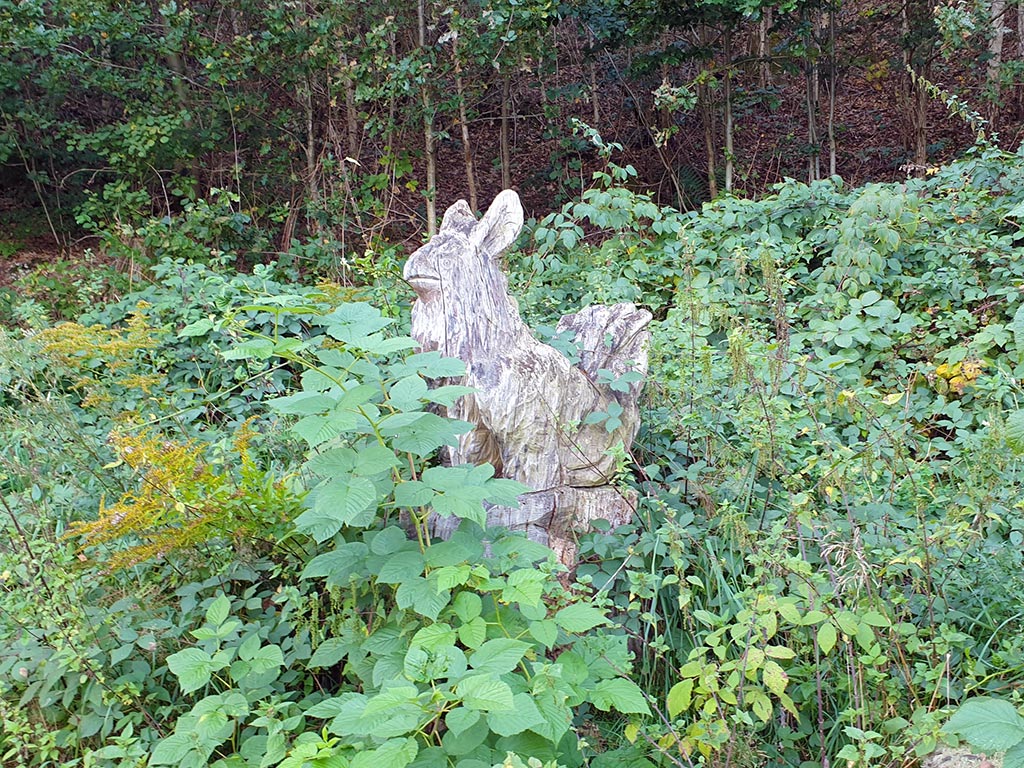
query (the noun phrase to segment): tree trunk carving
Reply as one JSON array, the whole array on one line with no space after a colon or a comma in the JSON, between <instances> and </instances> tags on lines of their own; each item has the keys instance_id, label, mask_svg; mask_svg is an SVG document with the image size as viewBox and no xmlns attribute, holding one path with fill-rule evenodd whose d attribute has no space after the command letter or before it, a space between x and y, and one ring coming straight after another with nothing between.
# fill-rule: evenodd
<instances>
[{"instance_id":1,"label":"tree trunk carving","mask_svg":"<svg viewBox=\"0 0 1024 768\"><path fill-rule=\"evenodd\" d=\"M403 274L418 296L412 311L412 334L424 349L464 360L468 372L460 382L478 390L458 400L447 414L475 425L448 457L452 464L491 462L498 476L517 480L534 489L520 497L519 508L490 507L487 522L526 532L530 538L550 545L566 565L575 564L577 532L587 530L595 519L607 519L613 527L628 522L635 508L636 496L613 485L618 463L615 447L629 448L640 423L637 400L647 366L650 313L633 305L595 306L562 318L557 330L573 340L579 352L576 365L554 348L536 340L520 316L517 302L510 296L499 258L516 238L523 224L523 212L517 193L507 190L498 196L480 222L463 200L447 209L438 234L409 258ZM434 517L432 533L447 538L458 525L458 519Z\"/></svg>"}]
</instances>

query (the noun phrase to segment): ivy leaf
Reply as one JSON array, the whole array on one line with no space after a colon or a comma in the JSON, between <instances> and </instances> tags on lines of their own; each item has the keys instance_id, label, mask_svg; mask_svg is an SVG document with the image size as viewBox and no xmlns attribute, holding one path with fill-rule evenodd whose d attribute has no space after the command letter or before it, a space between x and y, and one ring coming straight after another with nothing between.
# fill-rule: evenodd
<instances>
[{"instance_id":1,"label":"ivy leaf","mask_svg":"<svg viewBox=\"0 0 1024 768\"><path fill-rule=\"evenodd\" d=\"M604 711L614 709L624 714L638 714L649 715L650 711L641 689L633 682L624 678L600 680L592 690L589 697L594 706Z\"/></svg>"},{"instance_id":2,"label":"ivy leaf","mask_svg":"<svg viewBox=\"0 0 1024 768\"><path fill-rule=\"evenodd\" d=\"M297 530L311 536L319 543L331 538L345 525L365 526L372 522L376 513L377 492L371 480L360 477L332 479L316 489L312 495L312 507L295 519Z\"/></svg>"},{"instance_id":3,"label":"ivy leaf","mask_svg":"<svg viewBox=\"0 0 1024 768\"><path fill-rule=\"evenodd\" d=\"M963 737L973 746L985 752L996 752L1008 750L1024 741L1024 719L1008 701L989 697L975 697L964 702L948 721L945 728Z\"/></svg>"}]
</instances>

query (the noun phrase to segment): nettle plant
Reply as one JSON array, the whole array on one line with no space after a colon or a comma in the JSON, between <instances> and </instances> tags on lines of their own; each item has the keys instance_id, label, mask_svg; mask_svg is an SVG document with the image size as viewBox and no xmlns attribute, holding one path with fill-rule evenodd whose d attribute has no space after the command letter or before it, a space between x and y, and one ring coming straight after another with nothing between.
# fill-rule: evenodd
<instances>
[{"instance_id":1,"label":"nettle plant","mask_svg":"<svg viewBox=\"0 0 1024 768\"><path fill-rule=\"evenodd\" d=\"M593 630L610 625L603 603L562 587L556 562L548 548L500 530L483 530L486 502L513 505L524 486L494 477L492 466L435 466L432 457L470 426L432 413L431 405L448 404L467 390L456 386L428 387L428 381L460 375L463 364L434 353L413 354L414 340L385 334L392 321L367 304L345 304L322 316L299 308L304 325L322 329L322 335L253 337L226 353L229 360L280 358L301 369L300 390L269 402L275 413L296 418L290 428L309 448L300 476L308 490L289 540L310 552L295 583L283 583L271 601L279 608L275 621L245 622L232 614L246 602L221 595L209 601L204 625L192 632L197 642L166 659L184 692L199 698L152 754L150 765L352 766L356 768L457 765L463 768L522 763L519 756L571 766L582 764L585 746L573 728L575 708L582 706L637 717L650 714L646 696L630 679L631 658L623 632ZM464 521L451 540L431 542L425 525L429 514L453 515Z\"/></svg>"}]
</instances>

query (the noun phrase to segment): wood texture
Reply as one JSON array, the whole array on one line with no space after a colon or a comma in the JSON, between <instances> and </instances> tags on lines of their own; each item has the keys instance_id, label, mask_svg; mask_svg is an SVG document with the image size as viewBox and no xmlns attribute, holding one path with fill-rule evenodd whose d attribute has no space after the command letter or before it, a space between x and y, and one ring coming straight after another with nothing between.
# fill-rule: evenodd
<instances>
[{"instance_id":1,"label":"wood texture","mask_svg":"<svg viewBox=\"0 0 1024 768\"><path fill-rule=\"evenodd\" d=\"M639 426L637 399L642 383L637 381L608 386L628 372L646 374L650 313L631 304L593 306L561 319L557 330L575 342L579 360L576 366L558 350L536 340L521 318L500 263L501 255L515 240L523 224L523 211L516 192L507 190L499 194L479 223L464 200L448 208L437 235L409 258L403 274L418 296L412 311L412 333L424 349L464 360L468 371L461 382L478 390L456 402L447 414L476 425L447 456L453 465L492 463L498 476L518 480L535 490L520 497L517 509L493 507L488 510L488 524L508 526L552 547L564 563L575 563L576 535L600 517L617 526L631 519L636 497L615 487L616 446L629 447ZM432 533L445 538L457 527L459 520L434 517ZM586 423L590 415L615 413L619 422Z\"/></svg>"}]
</instances>

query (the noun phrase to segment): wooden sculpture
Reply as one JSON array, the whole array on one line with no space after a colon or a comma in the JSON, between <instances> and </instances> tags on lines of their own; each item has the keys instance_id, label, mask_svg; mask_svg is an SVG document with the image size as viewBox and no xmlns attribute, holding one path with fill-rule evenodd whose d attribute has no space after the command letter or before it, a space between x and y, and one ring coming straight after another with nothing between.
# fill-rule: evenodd
<instances>
[{"instance_id":1,"label":"wooden sculpture","mask_svg":"<svg viewBox=\"0 0 1024 768\"><path fill-rule=\"evenodd\" d=\"M492 463L498 476L518 480L534 490L521 496L519 508L492 507L488 511L488 523L525 531L530 538L548 544L565 564L574 565L577 532L587 530L594 519L607 519L613 527L628 522L635 508L635 494L613 486L618 460L615 447L629 448L639 426L637 399L647 365L650 313L631 304L591 307L561 319L557 331L574 335L580 358L577 366L556 349L537 340L520 316L517 303L509 294L500 256L515 240L523 224L523 210L515 191L501 192L480 222L463 200L448 208L438 233L408 259L403 275L418 296L412 310L412 334L425 351L435 350L465 362L467 375L459 382L477 389L448 408L448 415L476 425L447 456L452 465ZM434 517L431 529L436 536L447 537L459 523L458 519ZM591 414L608 414L611 420L594 421ZM642 375L622 377L632 370Z\"/></svg>"}]
</instances>

